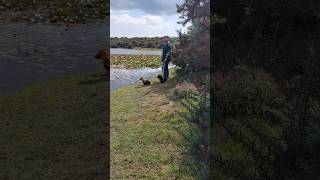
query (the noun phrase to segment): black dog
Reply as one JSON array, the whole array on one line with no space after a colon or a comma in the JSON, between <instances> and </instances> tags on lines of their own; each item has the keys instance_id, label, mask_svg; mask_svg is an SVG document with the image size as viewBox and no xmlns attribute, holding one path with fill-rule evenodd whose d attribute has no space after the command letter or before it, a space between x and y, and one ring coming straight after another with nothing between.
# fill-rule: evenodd
<instances>
[{"instance_id":1,"label":"black dog","mask_svg":"<svg viewBox=\"0 0 320 180\"><path fill-rule=\"evenodd\" d=\"M157 78L159 79L161 83L164 83L165 81L162 75L158 75Z\"/></svg>"}]
</instances>

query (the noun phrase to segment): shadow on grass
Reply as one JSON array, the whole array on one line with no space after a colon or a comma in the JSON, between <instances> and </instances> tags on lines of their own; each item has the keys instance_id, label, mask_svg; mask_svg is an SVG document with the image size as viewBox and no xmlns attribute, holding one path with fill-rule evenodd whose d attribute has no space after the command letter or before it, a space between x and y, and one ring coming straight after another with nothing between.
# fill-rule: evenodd
<instances>
[{"instance_id":1,"label":"shadow on grass","mask_svg":"<svg viewBox=\"0 0 320 180\"><path fill-rule=\"evenodd\" d=\"M166 95L167 98L170 98L168 89L169 90L175 87L176 81L176 79L171 79L166 82L164 83L157 82L152 84L148 86L140 86L140 88L149 87L149 90L145 93L148 94L153 93L161 95Z\"/></svg>"}]
</instances>

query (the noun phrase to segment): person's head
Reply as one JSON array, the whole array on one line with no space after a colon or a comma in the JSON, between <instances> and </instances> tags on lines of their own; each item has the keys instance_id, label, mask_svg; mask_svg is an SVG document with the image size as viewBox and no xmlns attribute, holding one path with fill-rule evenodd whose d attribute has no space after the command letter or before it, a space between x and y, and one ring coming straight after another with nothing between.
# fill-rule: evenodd
<instances>
[{"instance_id":1,"label":"person's head","mask_svg":"<svg viewBox=\"0 0 320 180\"><path fill-rule=\"evenodd\" d=\"M170 41L170 37L168 36L164 36L163 39L164 42L166 43Z\"/></svg>"}]
</instances>

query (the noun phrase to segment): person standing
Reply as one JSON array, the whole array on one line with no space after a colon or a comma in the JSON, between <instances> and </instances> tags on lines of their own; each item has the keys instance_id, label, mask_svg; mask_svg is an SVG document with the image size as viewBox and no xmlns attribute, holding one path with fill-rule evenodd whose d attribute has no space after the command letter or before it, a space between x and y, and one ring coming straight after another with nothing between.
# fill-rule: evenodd
<instances>
[{"instance_id":1,"label":"person standing","mask_svg":"<svg viewBox=\"0 0 320 180\"><path fill-rule=\"evenodd\" d=\"M169 66L168 68L169 63L171 60L171 52L172 46L170 41L170 37L168 36L164 36L164 43L162 51L162 56L161 60L163 64L162 69L164 81L167 81L169 78Z\"/></svg>"}]
</instances>

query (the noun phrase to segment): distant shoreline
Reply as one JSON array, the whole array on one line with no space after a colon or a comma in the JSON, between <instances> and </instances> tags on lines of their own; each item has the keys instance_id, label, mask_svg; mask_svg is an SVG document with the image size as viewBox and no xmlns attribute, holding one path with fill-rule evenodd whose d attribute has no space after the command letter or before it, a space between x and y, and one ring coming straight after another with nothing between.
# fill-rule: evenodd
<instances>
[{"instance_id":1,"label":"distant shoreline","mask_svg":"<svg viewBox=\"0 0 320 180\"><path fill-rule=\"evenodd\" d=\"M148 51L161 51L161 49L155 48L146 48L136 47L134 48L133 49L133 50L137 50Z\"/></svg>"},{"instance_id":2,"label":"distant shoreline","mask_svg":"<svg viewBox=\"0 0 320 180\"><path fill-rule=\"evenodd\" d=\"M110 48L110 54L113 55L156 55L160 56L161 54L161 49L149 48L142 48L137 47L133 48Z\"/></svg>"},{"instance_id":3,"label":"distant shoreline","mask_svg":"<svg viewBox=\"0 0 320 180\"><path fill-rule=\"evenodd\" d=\"M113 48L120 48L133 49L137 49L141 50L142 49L152 50L157 50L162 49L163 41L163 37L134 37L130 38L126 37L111 37L110 40L110 47ZM178 38L179 37L171 37L171 40L174 45L177 42Z\"/></svg>"},{"instance_id":4,"label":"distant shoreline","mask_svg":"<svg viewBox=\"0 0 320 180\"><path fill-rule=\"evenodd\" d=\"M113 36L113 37L110 36L110 38L124 38L130 39L137 38L162 38L165 36L158 36L146 37L148 36L142 37L128 37L124 36L120 37ZM171 38L178 38L178 36L173 36L175 37L172 36Z\"/></svg>"}]
</instances>

